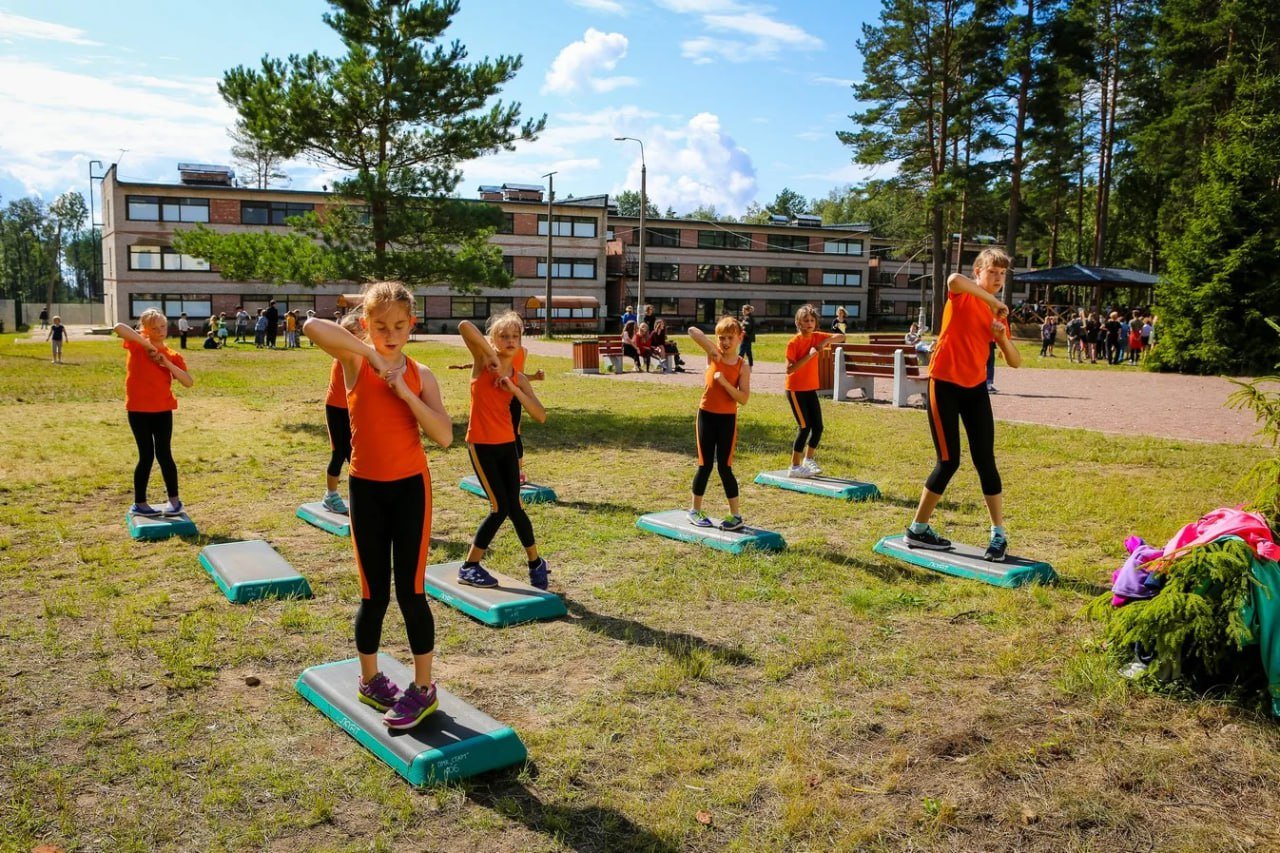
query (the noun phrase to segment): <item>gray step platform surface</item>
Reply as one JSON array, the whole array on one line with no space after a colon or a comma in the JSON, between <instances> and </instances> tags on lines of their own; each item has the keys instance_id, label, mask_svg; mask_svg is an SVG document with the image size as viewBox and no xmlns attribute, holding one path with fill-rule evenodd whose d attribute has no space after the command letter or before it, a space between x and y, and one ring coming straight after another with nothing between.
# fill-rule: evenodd
<instances>
[{"instance_id":1,"label":"gray step platform surface","mask_svg":"<svg viewBox=\"0 0 1280 853\"><path fill-rule=\"evenodd\" d=\"M129 511L126 516L129 532L133 539L156 540L179 536L198 536L198 528L185 512L174 516L159 516L153 517L136 515Z\"/></svg>"},{"instance_id":2,"label":"gray step platform surface","mask_svg":"<svg viewBox=\"0 0 1280 853\"><path fill-rule=\"evenodd\" d=\"M954 542L951 551L939 551L907 547L903 533L883 538L872 548L875 552L918 566L943 573L983 582L1002 587L1013 588L1030 583L1052 583L1058 577L1049 563L1008 555L1004 562L989 562L983 559L984 549Z\"/></svg>"},{"instance_id":3,"label":"gray step platform surface","mask_svg":"<svg viewBox=\"0 0 1280 853\"><path fill-rule=\"evenodd\" d=\"M301 505L296 512L297 517L321 529L339 536L350 536L350 520L348 515L335 513L325 509L322 502L314 502Z\"/></svg>"},{"instance_id":4,"label":"gray step platform surface","mask_svg":"<svg viewBox=\"0 0 1280 853\"><path fill-rule=\"evenodd\" d=\"M873 484L860 481L821 475L805 478L796 478L789 476L788 471L785 469L777 471L767 471L759 473L754 480L756 484L772 486L798 492L848 500L868 500L880 497L880 490Z\"/></svg>"},{"instance_id":5,"label":"gray step platform surface","mask_svg":"<svg viewBox=\"0 0 1280 853\"><path fill-rule=\"evenodd\" d=\"M381 713L357 700L357 688L360 671L358 659L352 659L310 667L301 674L295 686L298 692L341 728L412 784L419 786L464 778L525 761L527 751L514 730L437 686L440 708L412 730L392 731L384 726ZM413 681L412 670L384 653L378 656L379 669L402 689Z\"/></svg>"},{"instance_id":6,"label":"gray step platform surface","mask_svg":"<svg viewBox=\"0 0 1280 853\"><path fill-rule=\"evenodd\" d=\"M567 614L567 608L562 598L557 594L539 589L486 567L499 582L498 587L482 588L470 586L457 582L458 571L464 564L460 561L426 566L424 588L429 595L489 625L497 627L537 620L558 618Z\"/></svg>"},{"instance_id":7,"label":"gray step platform surface","mask_svg":"<svg viewBox=\"0 0 1280 853\"><path fill-rule=\"evenodd\" d=\"M266 597L310 597L312 593L307 580L263 539L207 545L199 554L199 561L229 600L235 603L242 603Z\"/></svg>"},{"instance_id":8,"label":"gray step platform surface","mask_svg":"<svg viewBox=\"0 0 1280 853\"><path fill-rule=\"evenodd\" d=\"M636 523L639 528L662 536L734 553L750 550L780 551L785 549L785 541L779 533L748 526L739 531L723 531L717 527L705 528L694 525L688 520L687 510L669 510L641 516Z\"/></svg>"},{"instance_id":9,"label":"gray step platform surface","mask_svg":"<svg viewBox=\"0 0 1280 853\"><path fill-rule=\"evenodd\" d=\"M552 488L530 482L521 485L520 493L521 501L526 504L547 503L555 503L558 497ZM458 485L462 490L481 498L488 498L478 478L473 475L464 477Z\"/></svg>"}]
</instances>

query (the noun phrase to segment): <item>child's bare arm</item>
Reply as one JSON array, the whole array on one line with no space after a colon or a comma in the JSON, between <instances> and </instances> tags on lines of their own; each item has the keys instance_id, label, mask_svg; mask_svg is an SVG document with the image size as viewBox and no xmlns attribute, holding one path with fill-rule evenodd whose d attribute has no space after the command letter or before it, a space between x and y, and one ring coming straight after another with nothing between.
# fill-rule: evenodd
<instances>
[{"instance_id":1,"label":"child's bare arm","mask_svg":"<svg viewBox=\"0 0 1280 853\"><path fill-rule=\"evenodd\" d=\"M303 333L331 356L343 364L345 377L357 375L360 358L367 360L372 368L380 375L384 375L389 366L372 346L362 341L336 322L316 317L308 319L303 325Z\"/></svg>"},{"instance_id":2,"label":"child's bare arm","mask_svg":"<svg viewBox=\"0 0 1280 853\"><path fill-rule=\"evenodd\" d=\"M512 393L533 419L540 423L546 423L546 410L534 392L526 376L517 373L510 377L503 377L499 382L500 386Z\"/></svg>"},{"instance_id":3,"label":"child's bare arm","mask_svg":"<svg viewBox=\"0 0 1280 853\"><path fill-rule=\"evenodd\" d=\"M1008 307L992 294L984 289L971 279L959 273L952 273L947 280L947 287L949 292L958 293L963 293L975 296L987 304L997 317L1008 316Z\"/></svg>"},{"instance_id":4,"label":"child's bare arm","mask_svg":"<svg viewBox=\"0 0 1280 853\"><path fill-rule=\"evenodd\" d=\"M143 347L150 352L157 352L156 347L146 338L130 325L123 323L118 323L114 328L114 332L123 339L137 344Z\"/></svg>"},{"instance_id":5,"label":"child's bare arm","mask_svg":"<svg viewBox=\"0 0 1280 853\"><path fill-rule=\"evenodd\" d=\"M1019 351L1010 339L1007 328L1001 320L997 319L993 321L992 328L996 343L1003 355L1006 363L1009 367L1016 368L1021 366L1021 356Z\"/></svg>"},{"instance_id":6,"label":"child's bare arm","mask_svg":"<svg viewBox=\"0 0 1280 853\"><path fill-rule=\"evenodd\" d=\"M397 371L391 382L392 388L403 401L410 407L424 434L441 448L449 448L453 438L452 421L443 404L437 380L432 372L425 365L418 365L419 377L421 381L421 392L415 395L404 381L403 371Z\"/></svg>"},{"instance_id":7,"label":"child's bare arm","mask_svg":"<svg viewBox=\"0 0 1280 853\"><path fill-rule=\"evenodd\" d=\"M750 366L744 362L741 367L737 386L731 384L718 372L714 373L714 378L739 405L746 405L750 396Z\"/></svg>"},{"instance_id":8,"label":"child's bare arm","mask_svg":"<svg viewBox=\"0 0 1280 853\"><path fill-rule=\"evenodd\" d=\"M190 373L184 369L179 367L169 359L161 354L160 364L168 370L174 378L178 380L184 387L191 388L194 384L194 380Z\"/></svg>"},{"instance_id":9,"label":"child's bare arm","mask_svg":"<svg viewBox=\"0 0 1280 853\"><path fill-rule=\"evenodd\" d=\"M473 378L480 375L485 370L497 370L500 366L498 356L481 331L470 321L464 320L459 323L458 330L474 359Z\"/></svg>"},{"instance_id":10,"label":"child's bare arm","mask_svg":"<svg viewBox=\"0 0 1280 853\"><path fill-rule=\"evenodd\" d=\"M695 327L691 327L688 332L689 336L705 351L710 359L715 360L719 360L719 353L716 347L702 330Z\"/></svg>"}]
</instances>

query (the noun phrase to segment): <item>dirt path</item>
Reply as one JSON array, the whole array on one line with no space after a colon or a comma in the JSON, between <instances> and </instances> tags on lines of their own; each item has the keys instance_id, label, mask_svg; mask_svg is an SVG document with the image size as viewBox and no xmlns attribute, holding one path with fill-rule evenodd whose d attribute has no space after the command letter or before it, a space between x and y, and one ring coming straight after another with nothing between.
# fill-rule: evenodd
<instances>
[{"instance_id":1,"label":"dirt path","mask_svg":"<svg viewBox=\"0 0 1280 853\"><path fill-rule=\"evenodd\" d=\"M1093 370L1013 369L997 367L996 384L1000 392L992 397L994 413L999 420L1088 429L1110 434L1135 435L1220 443L1260 444L1252 413L1226 408L1226 399L1237 387L1225 378L1150 373L1123 367ZM627 382L643 381L694 386L702 385L701 371L672 375L633 373L595 377L598 381ZM753 370L753 392L782 393L785 372L781 363L758 361ZM571 358L573 346L569 343L526 340L530 354ZM889 397L891 381L876 380L876 397L884 401ZM460 345L457 336L420 336L418 339ZM689 358L691 365L702 361Z\"/></svg>"}]
</instances>

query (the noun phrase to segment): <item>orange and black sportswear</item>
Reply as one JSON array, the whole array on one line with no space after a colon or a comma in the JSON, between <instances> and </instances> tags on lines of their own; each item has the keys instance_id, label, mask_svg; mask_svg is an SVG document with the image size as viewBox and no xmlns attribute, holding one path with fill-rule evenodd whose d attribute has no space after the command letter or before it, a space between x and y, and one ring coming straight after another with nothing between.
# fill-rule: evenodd
<instances>
[{"instance_id":1,"label":"orange and black sportswear","mask_svg":"<svg viewBox=\"0 0 1280 853\"><path fill-rule=\"evenodd\" d=\"M350 474L367 480L395 481L427 471L427 461L420 437L420 426L411 409L371 367L365 359L361 359L359 373L354 386L347 394L352 436L352 450ZM415 394L420 394L422 387L418 364L413 359L406 357L403 376L407 387Z\"/></svg>"},{"instance_id":2,"label":"orange and black sportswear","mask_svg":"<svg viewBox=\"0 0 1280 853\"><path fill-rule=\"evenodd\" d=\"M141 344L131 340L123 340L123 346L127 353L126 360L125 394L126 410L132 412L162 412L175 410L178 404L172 390L172 375L167 368L152 361L147 348ZM176 366L185 371L187 365L182 355L162 345L157 349Z\"/></svg>"},{"instance_id":3,"label":"orange and black sportswear","mask_svg":"<svg viewBox=\"0 0 1280 853\"><path fill-rule=\"evenodd\" d=\"M699 404L700 410L721 414L736 414L738 404L714 378L715 372L720 372L725 381L731 386L737 387L744 361L740 356L731 364L715 360L709 362L704 374L704 391Z\"/></svg>"},{"instance_id":4,"label":"orange and black sportswear","mask_svg":"<svg viewBox=\"0 0 1280 853\"><path fill-rule=\"evenodd\" d=\"M739 486L732 469L737 437L737 403L713 377L717 370L730 385L737 386L744 362L739 356L732 365L712 359L709 363L704 374L705 386L695 424L695 436L698 455L698 466L692 483L692 493L700 497L705 494L713 464L718 472L728 499L736 499L739 494Z\"/></svg>"},{"instance_id":5,"label":"orange and black sportswear","mask_svg":"<svg viewBox=\"0 0 1280 853\"><path fill-rule=\"evenodd\" d=\"M486 370L470 381L470 417L465 441L470 444L501 444L515 442L515 434L511 421L509 407L515 395L496 384L496 376L493 372ZM514 383L517 379L513 373L511 379Z\"/></svg>"},{"instance_id":6,"label":"orange and black sportswear","mask_svg":"<svg viewBox=\"0 0 1280 853\"><path fill-rule=\"evenodd\" d=\"M930 376L966 388L972 387L986 380L986 367L990 352L990 345L995 339L991 331L994 315L988 305L977 296L967 293L949 292L944 310L941 331L930 357ZM1008 319L1001 319L1008 330Z\"/></svg>"},{"instance_id":7,"label":"orange and black sportswear","mask_svg":"<svg viewBox=\"0 0 1280 853\"><path fill-rule=\"evenodd\" d=\"M332 363L329 382L325 403L330 406L347 409L348 405L343 366L336 358Z\"/></svg>"},{"instance_id":8,"label":"orange and black sportswear","mask_svg":"<svg viewBox=\"0 0 1280 853\"><path fill-rule=\"evenodd\" d=\"M473 469L490 502L490 512L477 528L473 543L478 548L487 549L505 520L509 517L523 547L529 548L537 544L532 523L524 509L520 496L519 469L519 452L516 434L510 415L510 405L520 405L513 394L495 385L495 375L486 371L471 380L471 409L466 439ZM513 372L512 381L517 379Z\"/></svg>"},{"instance_id":9,"label":"orange and black sportswear","mask_svg":"<svg viewBox=\"0 0 1280 853\"><path fill-rule=\"evenodd\" d=\"M346 396L344 373L342 365L339 361L335 360L332 365L325 409L327 429L331 444L331 458L326 470L329 476L336 477L340 475L343 462L349 462L351 457L351 428Z\"/></svg>"},{"instance_id":10,"label":"orange and black sportswear","mask_svg":"<svg viewBox=\"0 0 1280 853\"><path fill-rule=\"evenodd\" d=\"M820 355L811 359L801 367L786 375L784 388L788 391L815 391L819 389L818 360ZM815 348L821 350L824 342L832 337L831 334L816 331L807 336L797 334L788 343L785 357L787 362L794 364L799 362L808 355L810 349Z\"/></svg>"}]
</instances>

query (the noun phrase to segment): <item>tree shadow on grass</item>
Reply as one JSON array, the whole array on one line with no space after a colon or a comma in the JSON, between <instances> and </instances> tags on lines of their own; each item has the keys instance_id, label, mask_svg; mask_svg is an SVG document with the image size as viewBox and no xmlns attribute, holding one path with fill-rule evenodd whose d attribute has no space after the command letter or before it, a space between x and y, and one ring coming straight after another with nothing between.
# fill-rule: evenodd
<instances>
[{"instance_id":1,"label":"tree shadow on grass","mask_svg":"<svg viewBox=\"0 0 1280 853\"><path fill-rule=\"evenodd\" d=\"M906 581L929 583L936 583L942 581L944 576L884 556L880 559L819 548L804 546L797 546L790 549L793 553L806 555L813 559L827 561L837 565L855 567L887 583L900 583Z\"/></svg>"},{"instance_id":2,"label":"tree shadow on grass","mask_svg":"<svg viewBox=\"0 0 1280 853\"><path fill-rule=\"evenodd\" d=\"M305 421L301 422L289 422L281 424L281 428L286 432L297 433L302 433L314 437L323 438L328 440L329 436L326 424L322 422L314 422Z\"/></svg>"},{"instance_id":3,"label":"tree shadow on grass","mask_svg":"<svg viewBox=\"0 0 1280 853\"><path fill-rule=\"evenodd\" d=\"M751 655L739 648L722 646L705 640L692 634L673 632L655 629L633 620L596 613L577 601L566 599L566 607L575 623L594 633L616 640L636 645L656 648L679 660L688 660L694 652L709 653L716 661L736 666L746 666L757 662Z\"/></svg>"},{"instance_id":4,"label":"tree shadow on grass","mask_svg":"<svg viewBox=\"0 0 1280 853\"><path fill-rule=\"evenodd\" d=\"M488 785L471 787L466 794L474 803L522 824L530 830L541 833L570 849L584 853L599 851L647 851L651 853L677 853L680 848L649 830L636 824L616 809L593 805L575 806L544 802L514 777L522 768L511 768L503 774L491 777ZM531 762L527 768L537 772Z\"/></svg>"},{"instance_id":5,"label":"tree shadow on grass","mask_svg":"<svg viewBox=\"0 0 1280 853\"><path fill-rule=\"evenodd\" d=\"M644 514L643 510L638 509L632 505L616 503L605 501L579 501L557 501L556 505L572 509L589 514L603 512L618 513L637 517Z\"/></svg>"}]
</instances>

